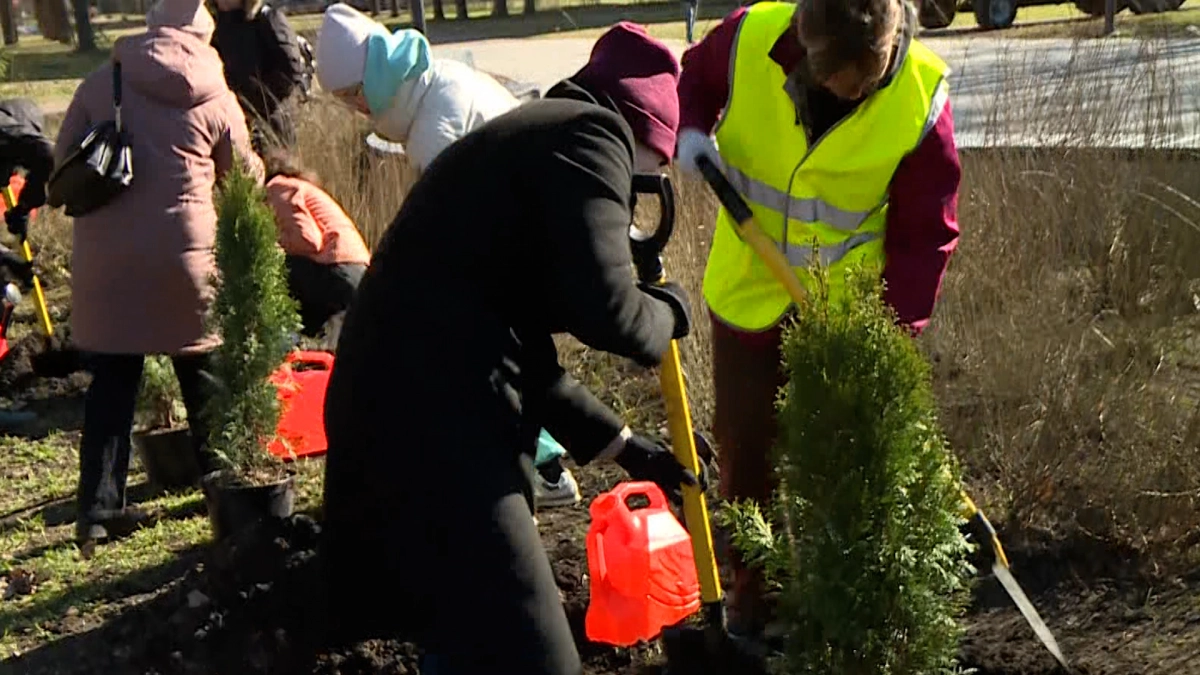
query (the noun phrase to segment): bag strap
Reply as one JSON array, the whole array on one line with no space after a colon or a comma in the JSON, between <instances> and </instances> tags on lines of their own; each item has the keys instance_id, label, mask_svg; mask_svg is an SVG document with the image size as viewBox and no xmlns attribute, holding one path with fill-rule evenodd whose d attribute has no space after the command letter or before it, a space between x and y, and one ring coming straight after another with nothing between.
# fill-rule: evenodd
<instances>
[{"instance_id":1,"label":"bag strap","mask_svg":"<svg viewBox=\"0 0 1200 675\"><path fill-rule=\"evenodd\" d=\"M118 132L121 130L122 124L121 115L122 93L122 68L120 60L115 60L112 67L113 79L112 85L113 95L113 101L115 120L115 125Z\"/></svg>"}]
</instances>

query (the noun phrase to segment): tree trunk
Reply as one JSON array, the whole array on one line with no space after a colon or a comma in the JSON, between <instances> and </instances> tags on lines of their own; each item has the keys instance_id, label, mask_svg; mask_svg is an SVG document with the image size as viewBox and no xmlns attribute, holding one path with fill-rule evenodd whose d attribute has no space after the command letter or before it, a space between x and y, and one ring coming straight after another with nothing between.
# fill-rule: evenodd
<instances>
[{"instance_id":1,"label":"tree trunk","mask_svg":"<svg viewBox=\"0 0 1200 675\"><path fill-rule=\"evenodd\" d=\"M5 46L11 46L17 44L18 40L18 34L11 0L2 0L0 3L0 23L2 23L4 42Z\"/></svg>"},{"instance_id":2,"label":"tree trunk","mask_svg":"<svg viewBox=\"0 0 1200 675\"><path fill-rule=\"evenodd\" d=\"M381 0L370 0L369 6L372 15L378 15L381 10Z\"/></svg>"},{"instance_id":3,"label":"tree trunk","mask_svg":"<svg viewBox=\"0 0 1200 675\"><path fill-rule=\"evenodd\" d=\"M95 41L94 31L90 22L90 5L88 0L74 0L74 10L76 27L77 45L78 52L89 52L96 51L97 47Z\"/></svg>"},{"instance_id":4,"label":"tree trunk","mask_svg":"<svg viewBox=\"0 0 1200 675\"><path fill-rule=\"evenodd\" d=\"M535 14L536 10L536 0L524 0L524 7L523 11L525 15L531 15Z\"/></svg>"},{"instance_id":5,"label":"tree trunk","mask_svg":"<svg viewBox=\"0 0 1200 675\"><path fill-rule=\"evenodd\" d=\"M390 12L392 17L399 17L399 4L400 0L390 0Z\"/></svg>"},{"instance_id":6,"label":"tree trunk","mask_svg":"<svg viewBox=\"0 0 1200 675\"><path fill-rule=\"evenodd\" d=\"M492 18L503 18L508 16L507 4L506 0L493 0Z\"/></svg>"},{"instance_id":7,"label":"tree trunk","mask_svg":"<svg viewBox=\"0 0 1200 675\"><path fill-rule=\"evenodd\" d=\"M456 14L456 20L467 20L469 17L466 0L455 0Z\"/></svg>"},{"instance_id":8,"label":"tree trunk","mask_svg":"<svg viewBox=\"0 0 1200 675\"><path fill-rule=\"evenodd\" d=\"M444 4L443 0L433 0L434 17L436 21L442 21L446 20Z\"/></svg>"}]
</instances>

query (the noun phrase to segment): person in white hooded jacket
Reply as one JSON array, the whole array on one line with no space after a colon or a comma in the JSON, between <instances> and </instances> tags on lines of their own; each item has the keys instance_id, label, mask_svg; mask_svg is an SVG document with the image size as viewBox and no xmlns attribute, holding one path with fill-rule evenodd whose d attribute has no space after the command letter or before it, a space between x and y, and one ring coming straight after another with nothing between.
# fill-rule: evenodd
<instances>
[{"instance_id":1,"label":"person in white hooded jacket","mask_svg":"<svg viewBox=\"0 0 1200 675\"><path fill-rule=\"evenodd\" d=\"M406 28L390 33L385 26L345 4L337 2L326 10L318 36L315 71L319 85L347 105L370 118L378 135L403 145L410 164L421 174L444 149L482 124L519 106L519 99L492 77L461 61L433 58L427 38L418 31ZM535 499L540 507L568 506L580 502L581 496L576 478L561 464L559 443L544 432L538 442L546 447L533 479Z\"/></svg>"},{"instance_id":2,"label":"person in white hooded jacket","mask_svg":"<svg viewBox=\"0 0 1200 675\"><path fill-rule=\"evenodd\" d=\"M515 108L520 103L511 92L489 75L459 61L433 58L427 38L417 30L405 29L389 32L386 27L345 4L336 2L325 11L316 49L316 76L321 87L356 110L370 118L378 135L403 145L412 166L421 173L448 146L482 124Z\"/></svg>"}]
</instances>

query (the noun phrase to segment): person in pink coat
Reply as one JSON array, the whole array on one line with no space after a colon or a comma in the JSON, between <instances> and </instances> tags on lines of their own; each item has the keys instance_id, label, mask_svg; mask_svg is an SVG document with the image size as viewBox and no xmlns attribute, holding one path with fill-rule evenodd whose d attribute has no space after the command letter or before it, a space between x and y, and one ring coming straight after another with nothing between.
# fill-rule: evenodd
<instances>
[{"instance_id":1,"label":"person in pink coat","mask_svg":"<svg viewBox=\"0 0 1200 675\"><path fill-rule=\"evenodd\" d=\"M252 150L244 114L226 83L219 54L209 45L215 22L199 0L160 0L147 15L147 31L117 40L111 56L122 64L122 117L131 139L135 177L129 189L106 205L73 221L71 329L74 341L87 355L93 379L85 398L85 417L80 450L77 537L81 543L104 539L137 526L146 515L125 505L125 488L131 449L130 437L145 355L170 354L180 385L202 470L216 468L199 415L207 399L206 359L219 340L207 330L204 319L213 296L209 277L215 270L214 248L217 218L212 191L240 154L260 177L262 164ZM91 73L78 87L66 113L57 141L56 162L61 162L94 124L113 119L112 62Z\"/></svg>"}]
</instances>

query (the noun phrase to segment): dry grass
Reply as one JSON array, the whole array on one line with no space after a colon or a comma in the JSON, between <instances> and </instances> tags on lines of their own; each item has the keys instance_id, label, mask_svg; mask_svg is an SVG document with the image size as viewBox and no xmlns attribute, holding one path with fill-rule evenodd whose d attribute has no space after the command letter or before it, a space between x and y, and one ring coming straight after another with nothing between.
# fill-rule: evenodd
<instances>
[{"instance_id":1,"label":"dry grass","mask_svg":"<svg viewBox=\"0 0 1200 675\"><path fill-rule=\"evenodd\" d=\"M1062 535L1086 534L1135 545L1169 559L1200 537L1200 316L1200 174L1195 155L1072 149L1071 141L1103 139L1111 124L1140 130L1140 144L1153 144L1185 123L1178 102L1182 88L1200 80L1194 73L1143 72L1135 86L1153 89L1141 121L1129 117L1123 87L1069 74L1057 85L1054 109L1029 86L1033 66L1022 71L1018 64L1008 71L1005 105L995 106L994 129L1008 129L1026 115L1025 129L1057 146L1035 151L984 149L964 151L964 178L959 201L963 235L948 274L933 326L920 342L933 361L947 431L968 469L973 489L996 518L1013 526L1049 528ZM369 242L376 242L402 203L413 177L402 157L365 154L363 123L325 99L307 107L298 152L357 221ZM695 330L685 343L685 369L698 426L706 429L711 418L710 332L699 289L715 215L715 202L700 183L676 177L679 209L675 238L667 249L668 274L688 287L695 307ZM562 339L562 361L641 431L655 433L665 427L654 374ZM34 236L51 268L61 268L70 242L60 215L42 219ZM1146 63L1153 64L1154 47L1147 47ZM651 205L639 217L656 218ZM1104 104L1083 103L1099 94Z\"/></svg>"}]
</instances>

